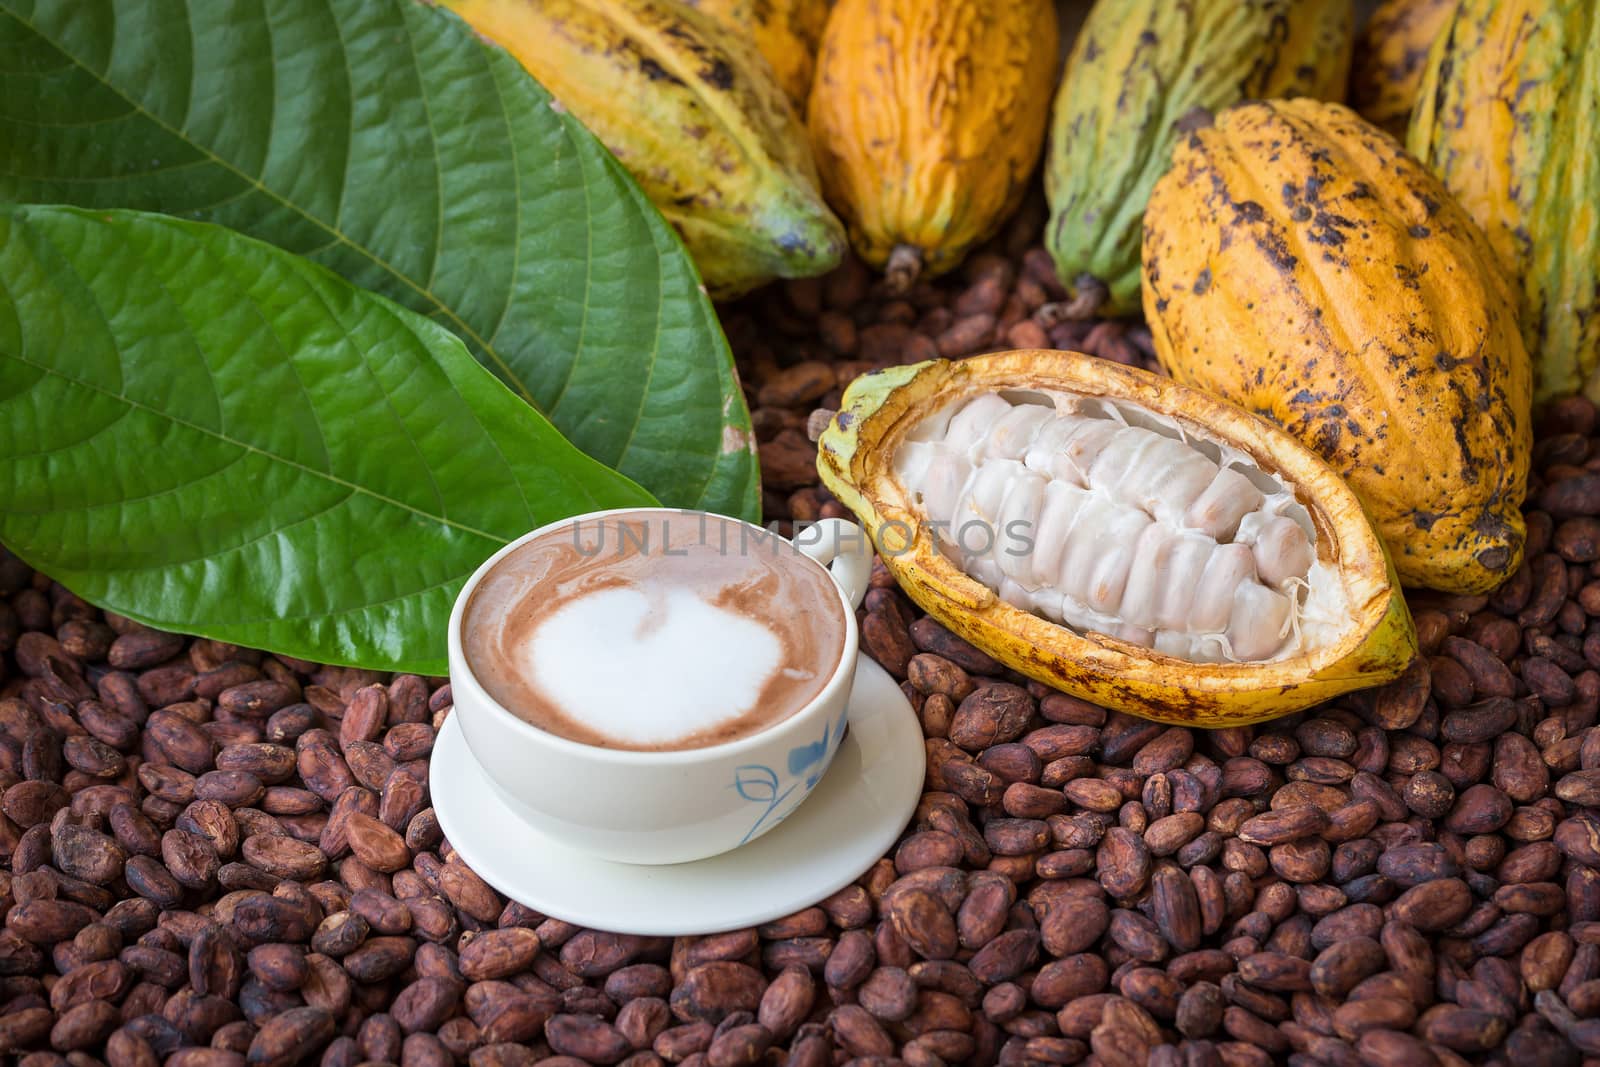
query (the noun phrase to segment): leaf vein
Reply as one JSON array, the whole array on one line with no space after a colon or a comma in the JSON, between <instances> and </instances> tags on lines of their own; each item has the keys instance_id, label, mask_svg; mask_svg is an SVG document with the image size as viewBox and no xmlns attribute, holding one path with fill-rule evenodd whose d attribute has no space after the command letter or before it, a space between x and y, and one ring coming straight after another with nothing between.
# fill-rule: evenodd
<instances>
[{"instance_id":1,"label":"leaf vein","mask_svg":"<svg viewBox=\"0 0 1600 1067\"><path fill-rule=\"evenodd\" d=\"M442 256L444 225L444 176L440 167L438 150L430 153L428 161L434 170L433 194L435 214L431 246L427 258L429 265L429 275L425 286L430 291L437 277L440 260ZM405 36L408 54L418 87L417 100L422 110L431 145L438 146L438 138L421 64L414 36L408 32Z\"/></svg>"},{"instance_id":2,"label":"leaf vein","mask_svg":"<svg viewBox=\"0 0 1600 1067\"><path fill-rule=\"evenodd\" d=\"M580 182L584 199L585 245L585 272L582 303L583 308L573 358L569 361L561 385L548 407L551 412L557 411L575 376L587 329L590 300L593 284L593 234L594 228L589 190L590 181ZM572 136L563 114L562 123L563 140L570 140ZM576 153L580 167L587 169L581 153Z\"/></svg>"},{"instance_id":3,"label":"leaf vein","mask_svg":"<svg viewBox=\"0 0 1600 1067\"><path fill-rule=\"evenodd\" d=\"M234 456L215 468L187 476L187 481L182 484L162 488L135 496L119 496L116 500L99 503L89 503L71 510L83 512L118 508L157 501L170 496L175 496L203 481L220 476L247 457L249 453L241 449ZM41 510L17 508L14 500L8 503L7 513L14 515L47 516L61 513L65 509L58 507L47 507ZM97 437L113 429L134 410L130 407L115 420L106 424L93 436ZM51 454L45 450L20 453L7 453L7 459L19 459L34 456L42 457ZM93 437L72 443L64 447L84 447Z\"/></svg>"},{"instance_id":4,"label":"leaf vein","mask_svg":"<svg viewBox=\"0 0 1600 1067\"><path fill-rule=\"evenodd\" d=\"M660 299L663 290L660 251L657 247L657 284L655 288L657 296L656 313L654 317L654 331L649 351L645 375L645 386L640 390L638 409L628 429L628 433L618 454L617 463L619 467L627 455L637 434L638 428L650 398L650 385L655 376L660 349L662 322ZM638 204L631 196L627 201L634 210L636 215L640 213ZM652 240L652 247L657 244Z\"/></svg>"},{"instance_id":5,"label":"leaf vein","mask_svg":"<svg viewBox=\"0 0 1600 1067\"><path fill-rule=\"evenodd\" d=\"M259 455L264 458L371 498L376 501L465 533L485 538L499 544L506 544L508 539L487 531L475 528L441 515L434 515L413 505L354 483L331 472L318 471L300 462L195 423L168 412L164 412L119 393L114 393L88 381L64 373L56 368L22 356L12 356L13 359L60 378L77 387L123 402L156 418L165 420L201 435L212 438Z\"/></svg>"},{"instance_id":6,"label":"leaf vein","mask_svg":"<svg viewBox=\"0 0 1600 1067\"><path fill-rule=\"evenodd\" d=\"M505 295L493 327L488 336L492 346L505 324L516 301L516 285L521 265L522 241L512 241L511 264L507 276ZM505 142L511 156L512 201L516 234L522 232L523 220L523 178L518 139L508 135ZM487 52L481 52L487 78L493 87L499 116L508 128L510 123L508 106L500 80L492 70L487 69ZM581 350L573 354L575 359L581 357Z\"/></svg>"}]
</instances>

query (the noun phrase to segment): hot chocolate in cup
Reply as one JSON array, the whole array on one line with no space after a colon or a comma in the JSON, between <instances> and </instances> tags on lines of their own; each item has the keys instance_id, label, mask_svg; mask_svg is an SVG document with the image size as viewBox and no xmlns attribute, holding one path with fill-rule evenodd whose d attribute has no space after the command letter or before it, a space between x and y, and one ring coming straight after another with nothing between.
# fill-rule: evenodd
<instances>
[{"instance_id":1,"label":"hot chocolate in cup","mask_svg":"<svg viewBox=\"0 0 1600 1067\"><path fill-rule=\"evenodd\" d=\"M826 771L844 731L858 645L855 612L870 577L870 545L860 528L838 519L800 528L792 543L761 527L709 513L661 508L598 512L550 524L508 545L477 570L458 596L449 631L449 657L454 709L471 750L497 792L536 828L572 847L626 863L672 863L714 856L764 834L795 809Z\"/></svg>"}]
</instances>

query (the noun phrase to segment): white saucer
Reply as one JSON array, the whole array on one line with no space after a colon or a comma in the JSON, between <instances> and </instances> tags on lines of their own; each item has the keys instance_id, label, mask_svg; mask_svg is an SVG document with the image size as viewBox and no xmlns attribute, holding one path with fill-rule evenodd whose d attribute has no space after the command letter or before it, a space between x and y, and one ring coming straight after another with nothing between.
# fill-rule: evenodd
<instances>
[{"instance_id":1,"label":"white saucer","mask_svg":"<svg viewBox=\"0 0 1600 1067\"><path fill-rule=\"evenodd\" d=\"M453 717L446 719L431 756L430 783L432 801L443 832L462 859L499 892L550 917L609 932L669 936L718 932L760 924L810 906L859 877L896 842L920 798L925 766L923 738L916 715L892 678L864 654L859 660L850 703L850 728L826 774L810 795L782 824L746 846L704 860L670 865L634 865L595 858L553 841L515 816L488 781Z\"/></svg>"}]
</instances>

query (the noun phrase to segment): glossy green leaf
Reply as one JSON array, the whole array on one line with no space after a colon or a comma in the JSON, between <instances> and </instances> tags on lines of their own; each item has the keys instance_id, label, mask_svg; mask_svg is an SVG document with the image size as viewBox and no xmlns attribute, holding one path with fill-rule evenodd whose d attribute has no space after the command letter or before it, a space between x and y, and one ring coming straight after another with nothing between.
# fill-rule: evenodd
<instances>
[{"instance_id":1,"label":"glossy green leaf","mask_svg":"<svg viewBox=\"0 0 1600 1067\"><path fill-rule=\"evenodd\" d=\"M471 571L506 541L550 521L589 510L653 503L644 490L575 449L549 423L481 368L449 331L298 257L216 226L139 213L14 206L0 212L0 542L90 601L154 625L333 663L444 674L446 625L454 597Z\"/></svg>"},{"instance_id":2,"label":"glossy green leaf","mask_svg":"<svg viewBox=\"0 0 1600 1067\"><path fill-rule=\"evenodd\" d=\"M666 503L756 518L759 494L748 417L725 340L682 245L619 164L505 52L480 40L452 13L402 0L0 0L0 200L149 210L220 223L305 256L450 328L503 382L542 410L579 448L644 485Z\"/></svg>"}]
</instances>

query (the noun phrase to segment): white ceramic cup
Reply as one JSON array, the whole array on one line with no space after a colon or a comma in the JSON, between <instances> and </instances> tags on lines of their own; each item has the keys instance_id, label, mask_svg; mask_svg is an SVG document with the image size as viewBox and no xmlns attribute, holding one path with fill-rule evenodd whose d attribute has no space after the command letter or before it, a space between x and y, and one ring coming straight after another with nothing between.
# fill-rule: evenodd
<instances>
[{"instance_id":1,"label":"white ceramic cup","mask_svg":"<svg viewBox=\"0 0 1600 1067\"><path fill-rule=\"evenodd\" d=\"M864 596L870 575L871 547L859 526L834 518L805 527L791 543L748 523L751 532L779 551L795 550L828 569L838 588L846 629L841 657L819 695L793 713L749 736L706 747L666 751L604 749L557 736L523 720L488 695L472 672L463 653L461 630L465 605L485 574L501 559L527 541L559 528L622 513L643 512L694 521L703 513L677 509L624 508L590 513L546 525L508 544L476 569L457 597L449 624L448 660L455 715L476 760L505 802L531 825L566 846L619 862L657 864L693 861L729 851L769 831L800 805L831 763L845 727L860 638L854 611ZM608 671L605 635L596 635L592 651L594 671ZM640 699L649 699L649 687L673 684L671 679L640 679ZM707 653L715 656L715 634L706 634ZM774 602L770 610L781 614L786 605Z\"/></svg>"}]
</instances>

